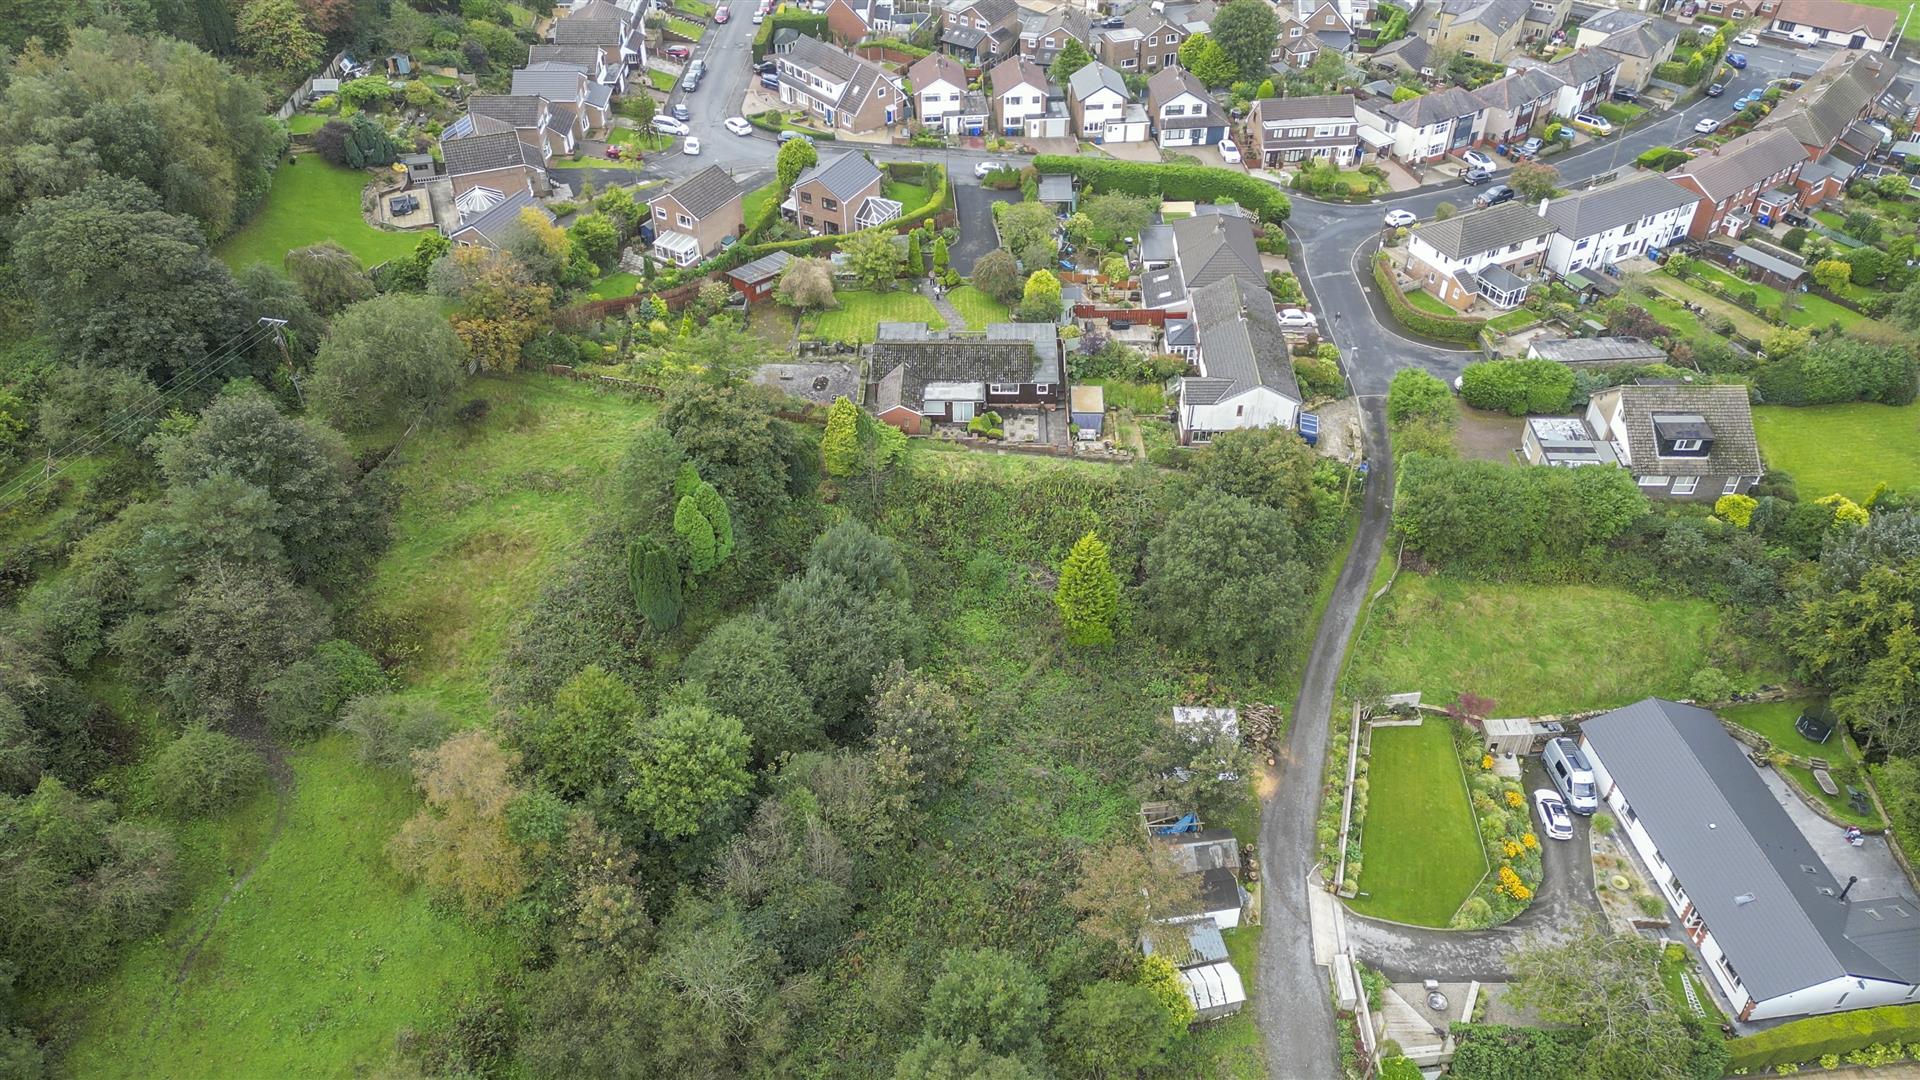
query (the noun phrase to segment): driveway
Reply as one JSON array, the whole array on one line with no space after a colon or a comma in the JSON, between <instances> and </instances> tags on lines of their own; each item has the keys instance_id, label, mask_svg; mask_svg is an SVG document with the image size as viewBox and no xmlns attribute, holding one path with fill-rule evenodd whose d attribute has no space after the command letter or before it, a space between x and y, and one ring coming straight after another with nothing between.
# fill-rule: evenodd
<instances>
[{"instance_id":1,"label":"driveway","mask_svg":"<svg viewBox=\"0 0 1920 1080\"><path fill-rule=\"evenodd\" d=\"M976 183L965 182L971 179L970 167L963 175L959 169L950 167L950 180L953 184L959 225L959 236L949 253L951 267L964 276L969 275L978 259L998 246L991 208L995 202L1020 202L1022 193L1017 189L1006 191L989 190Z\"/></svg>"},{"instance_id":2,"label":"driveway","mask_svg":"<svg viewBox=\"0 0 1920 1080\"><path fill-rule=\"evenodd\" d=\"M1272 1075L1291 1078L1339 1076L1328 972L1314 964L1307 892L1317 852L1316 828L1335 681L1388 531L1393 476L1386 449L1385 400L1377 396L1360 399L1361 419L1373 471L1366 490L1356 538L1316 632L1286 741L1268 778L1275 796L1263 806L1259 847L1266 884L1262 911L1263 943L1259 952L1254 1007ZM1335 326L1333 337L1344 348L1348 343Z\"/></svg>"},{"instance_id":3,"label":"driveway","mask_svg":"<svg viewBox=\"0 0 1920 1080\"><path fill-rule=\"evenodd\" d=\"M1543 880L1532 905L1510 923L1492 930L1467 932L1428 929L1370 919L1348 912L1348 939L1356 956L1397 981L1416 982L1430 977L1448 981L1503 981L1508 977L1505 956L1529 932L1538 930L1548 937L1557 937L1584 915L1601 912L1593 886L1590 857L1589 818L1575 814L1575 837L1568 841L1543 840ZM1532 791L1551 785L1537 757L1528 759L1521 780L1530 805Z\"/></svg>"}]
</instances>

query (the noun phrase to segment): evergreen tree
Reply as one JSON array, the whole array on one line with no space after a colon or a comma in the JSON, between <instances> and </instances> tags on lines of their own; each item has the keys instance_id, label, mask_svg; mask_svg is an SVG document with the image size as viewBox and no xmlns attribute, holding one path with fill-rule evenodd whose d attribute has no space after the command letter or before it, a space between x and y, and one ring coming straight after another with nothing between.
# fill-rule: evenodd
<instances>
[{"instance_id":1,"label":"evergreen tree","mask_svg":"<svg viewBox=\"0 0 1920 1080\"><path fill-rule=\"evenodd\" d=\"M859 440L859 409L846 396L840 396L829 409L825 431L822 437L821 449L824 468L830 476L841 477L852 475L857 467L860 453Z\"/></svg>"},{"instance_id":2,"label":"evergreen tree","mask_svg":"<svg viewBox=\"0 0 1920 1080\"><path fill-rule=\"evenodd\" d=\"M1079 646L1102 646L1111 644L1114 638L1114 624L1118 611L1120 583L1111 566L1108 547L1092 531L1075 542L1062 568L1055 597L1070 643Z\"/></svg>"},{"instance_id":3,"label":"evergreen tree","mask_svg":"<svg viewBox=\"0 0 1920 1080\"><path fill-rule=\"evenodd\" d=\"M716 551L716 562L726 561L734 551L735 541L730 512L724 500L713 485L703 481L692 495L695 507L707 520L715 537Z\"/></svg>"},{"instance_id":4,"label":"evergreen tree","mask_svg":"<svg viewBox=\"0 0 1920 1080\"><path fill-rule=\"evenodd\" d=\"M909 233L906 261L906 271L908 277L918 277L923 275L925 271L924 255L919 232Z\"/></svg>"},{"instance_id":5,"label":"evergreen tree","mask_svg":"<svg viewBox=\"0 0 1920 1080\"><path fill-rule=\"evenodd\" d=\"M1066 44L1056 55L1055 59L1048 72L1050 79L1063 85L1068 77L1081 68L1094 61L1082 42L1068 34Z\"/></svg>"},{"instance_id":6,"label":"evergreen tree","mask_svg":"<svg viewBox=\"0 0 1920 1080\"><path fill-rule=\"evenodd\" d=\"M673 552L649 536L642 536L629 546L629 581L636 606L642 616L657 630L667 630L677 625L682 609L682 583L678 559Z\"/></svg>"},{"instance_id":7,"label":"evergreen tree","mask_svg":"<svg viewBox=\"0 0 1920 1080\"><path fill-rule=\"evenodd\" d=\"M932 252L935 270L943 272L949 268L950 260L948 246L944 236L935 236Z\"/></svg>"},{"instance_id":8,"label":"evergreen tree","mask_svg":"<svg viewBox=\"0 0 1920 1080\"><path fill-rule=\"evenodd\" d=\"M681 497L677 505L673 523L674 530L686 547L689 571L695 576L709 572L719 564L718 544L712 524L700 510L693 496Z\"/></svg>"}]
</instances>

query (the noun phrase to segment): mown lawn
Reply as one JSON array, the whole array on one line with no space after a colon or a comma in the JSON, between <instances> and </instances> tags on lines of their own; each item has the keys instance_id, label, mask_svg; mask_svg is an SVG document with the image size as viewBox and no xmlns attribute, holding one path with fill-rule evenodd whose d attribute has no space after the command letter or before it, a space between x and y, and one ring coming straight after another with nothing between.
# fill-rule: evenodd
<instances>
[{"instance_id":1,"label":"mown lawn","mask_svg":"<svg viewBox=\"0 0 1920 1080\"><path fill-rule=\"evenodd\" d=\"M659 69L649 68L647 72L648 81L654 88L664 92L671 92L677 81L677 76L670 72Z\"/></svg>"},{"instance_id":2,"label":"mown lawn","mask_svg":"<svg viewBox=\"0 0 1920 1080\"><path fill-rule=\"evenodd\" d=\"M949 291L947 298L965 319L967 329L979 330L991 323L1004 322L1010 318L1008 308L984 292L970 285L961 285Z\"/></svg>"},{"instance_id":3,"label":"mown lawn","mask_svg":"<svg viewBox=\"0 0 1920 1080\"><path fill-rule=\"evenodd\" d=\"M515 948L507 932L485 931L436 910L390 868L384 846L419 803L408 777L360 766L344 737L333 736L292 753L293 789L284 829L272 837L275 798L266 792L213 821L188 826L185 839L191 883L188 900L168 930L134 947L119 970L69 1002L86 1010L63 1068L67 1075L92 1077L303 1076L391 1073L400 1031L447 1017L460 999L492 982L493 972L516 964ZM259 868L224 908L183 979L184 943L198 941L211 913L241 871L257 862Z\"/></svg>"},{"instance_id":4,"label":"mown lawn","mask_svg":"<svg viewBox=\"0 0 1920 1080\"><path fill-rule=\"evenodd\" d=\"M1794 327L1825 327L1836 320L1850 333L1875 328L1879 325L1869 317L1853 311L1823 296L1807 293L1796 295L1801 306L1787 315L1787 322ZM1745 280L1708 263L1696 262L1695 269L1701 276L1719 283L1734 295L1752 290L1762 307L1779 309L1785 296L1781 290L1762 284Z\"/></svg>"},{"instance_id":5,"label":"mown lawn","mask_svg":"<svg viewBox=\"0 0 1920 1080\"><path fill-rule=\"evenodd\" d=\"M1541 315L1525 308L1521 308L1493 318L1488 321L1489 328L1500 334L1511 334L1530 327L1541 321Z\"/></svg>"},{"instance_id":6,"label":"mown lawn","mask_svg":"<svg viewBox=\"0 0 1920 1080\"><path fill-rule=\"evenodd\" d=\"M925 205L931 196L931 190L926 186L899 181L887 180L883 186L883 197L900 202L904 213L909 213Z\"/></svg>"},{"instance_id":7,"label":"mown lawn","mask_svg":"<svg viewBox=\"0 0 1920 1080\"><path fill-rule=\"evenodd\" d=\"M290 133L295 135L310 134L318 130L332 117L322 114L307 112L296 112L286 122Z\"/></svg>"},{"instance_id":8,"label":"mown lawn","mask_svg":"<svg viewBox=\"0 0 1920 1080\"><path fill-rule=\"evenodd\" d=\"M259 260L280 269L287 251L331 239L352 252L368 267L412 252L425 231L389 232L367 225L360 212L360 196L370 174L328 165L313 155L303 155L296 165L283 164L275 171L268 200L259 214L247 226L221 244L216 253L235 270Z\"/></svg>"},{"instance_id":9,"label":"mown lawn","mask_svg":"<svg viewBox=\"0 0 1920 1080\"><path fill-rule=\"evenodd\" d=\"M627 272L616 272L600 278L586 293L586 298L595 300L625 297L633 293L641 280L639 275Z\"/></svg>"},{"instance_id":10,"label":"mown lawn","mask_svg":"<svg viewBox=\"0 0 1920 1080\"><path fill-rule=\"evenodd\" d=\"M759 214L763 213L767 205L777 199L780 193L779 183L775 181L747 193L743 196L742 203L743 221L750 225L758 219Z\"/></svg>"},{"instance_id":11,"label":"mown lawn","mask_svg":"<svg viewBox=\"0 0 1920 1080\"><path fill-rule=\"evenodd\" d=\"M802 333L819 340L868 343L875 340L877 323L890 321L924 322L934 329L943 329L947 326L929 299L917 292L899 291L881 293L862 291L844 291L836 294L838 308L809 314L803 324Z\"/></svg>"},{"instance_id":12,"label":"mown lawn","mask_svg":"<svg viewBox=\"0 0 1920 1080\"><path fill-rule=\"evenodd\" d=\"M1766 736L1778 750L1804 757L1819 757L1835 763L1860 759L1838 730L1823 744L1805 739L1794 727L1794 721L1813 703L1808 701L1787 701L1736 706L1718 710L1724 718ZM1778 767L1802 792L1823 803L1837 816L1864 826L1879 827L1884 824L1877 812L1859 813L1852 808L1841 777L1833 777L1840 794L1828 795L1821 789L1810 768L1789 764ZM1864 786L1855 780L1854 787Z\"/></svg>"},{"instance_id":13,"label":"mown lawn","mask_svg":"<svg viewBox=\"0 0 1920 1080\"><path fill-rule=\"evenodd\" d=\"M1736 332L1747 339L1758 340L1773 329L1772 325L1751 312L1695 286L1674 279L1663 270L1646 275L1647 284L1677 301L1690 301L1714 313L1726 316L1733 322ZM1700 318L1686 313L1682 308L1680 314L1691 321L1692 332L1704 332Z\"/></svg>"},{"instance_id":14,"label":"mown lawn","mask_svg":"<svg viewBox=\"0 0 1920 1080\"><path fill-rule=\"evenodd\" d=\"M1707 644L1719 625L1719 612L1710 602L1696 599L1646 599L1623 590L1593 586L1484 583L1403 571L1374 611L1352 663L1357 677L1374 678L1386 693L1421 691L1429 704L1445 704L1464 692L1493 699L1495 716L1526 716L1623 705L1651 695L1684 697L1689 678L1707 663Z\"/></svg>"},{"instance_id":15,"label":"mown lawn","mask_svg":"<svg viewBox=\"0 0 1920 1080\"><path fill-rule=\"evenodd\" d=\"M1412 306L1426 312L1447 317L1459 317L1460 313L1423 289L1412 289L1404 294Z\"/></svg>"},{"instance_id":16,"label":"mown lawn","mask_svg":"<svg viewBox=\"0 0 1920 1080\"><path fill-rule=\"evenodd\" d=\"M512 622L533 598L543 577L582 533L597 502L600 483L654 407L559 378L532 376L476 380L464 394L490 402L488 418L472 426L450 421L415 434L390 470L402 499L392 546L376 568L366 593L374 610L414 625L420 649L403 674L412 692L427 694L463 721L477 722L490 715L488 676L500 655Z\"/></svg>"},{"instance_id":17,"label":"mown lawn","mask_svg":"<svg viewBox=\"0 0 1920 1080\"><path fill-rule=\"evenodd\" d=\"M694 42L700 41L704 36L706 28L702 25L685 19L669 16L665 21L664 25L667 32Z\"/></svg>"},{"instance_id":18,"label":"mown lawn","mask_svg":"<svg viewBox=\"0 0 1920 1080\"><path fill-rule=\"evenodd\" d=\"M1865 499L1881 481L1896 489L1920 486L1920 405L1893 407L1869 402L1804 407L1756 406L1753 410L1755 428L1767 467L1792 473L1804 497L1817 497L1836 492L1857 500Z\"/></svg>"},{"instance_id":19,"label":"mown lawn","mask_svg":"<svg viewBox=\"0 0 1920 1080\"><path fill-rule=\"evenodd\" d=\"M1377 728L1372 732L1369 805L1360 842L1365 857L1358 895L1351 905L1362 914L1420 925L1444 927L1488 870L1464 780L1446 721L1432 717L1416 728Z\"/></svg>"}]
</instances>

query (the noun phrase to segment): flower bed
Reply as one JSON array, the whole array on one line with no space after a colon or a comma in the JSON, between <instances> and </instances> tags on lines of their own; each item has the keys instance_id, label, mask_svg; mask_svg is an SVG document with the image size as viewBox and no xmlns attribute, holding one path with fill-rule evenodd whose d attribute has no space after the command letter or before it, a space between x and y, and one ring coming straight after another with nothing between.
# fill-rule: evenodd
<instances>
[{"instance_id":1,"label":"flower bed","mask_svg":"<svg viewBox=\"0 0 1920 1080\"><path fill-rule=\"evenodd\" d=\"M1452 924L1455 929L1482 929L1506 923L1526 909L1537 891L1543 875L1540 841L1533 831L1527 797L1519 781L1494 773L1495 760L1487 753L1482 733L1456 721L1447 721L1452 725L1453 743L1468 777L1472 805L1482 840L1493 868L1455 914Z\"/></svg>"}]
</instances>

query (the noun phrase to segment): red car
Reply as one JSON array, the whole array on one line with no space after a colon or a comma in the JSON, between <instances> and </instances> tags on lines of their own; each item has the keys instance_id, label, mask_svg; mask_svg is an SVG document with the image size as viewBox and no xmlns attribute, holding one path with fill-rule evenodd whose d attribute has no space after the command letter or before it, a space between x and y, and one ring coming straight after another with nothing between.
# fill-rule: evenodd
<instances>
[{"instance_id":1,"label":"red car","mask_svg":"<svg viewBox=\"0 0 1920 1080\"><path fill-rule=\"evenodd\" d=\"M667 56L673 59L680 60L685 60L691 58L691 50L689 46L681 45L673 45L667 47L665 51Z\"/></svg>"},{"instance_id":2,"label":"red car","mask_svg":"<svg viewBox=\"0 0 1920 1080\"><path fill-rule=\"evenodd\" d=\"M720 24L727 23L730 19L730 12L728 6L724 5L720 5L715 9L714 16L715 23Z\"/></svg>"}]
</instances>

